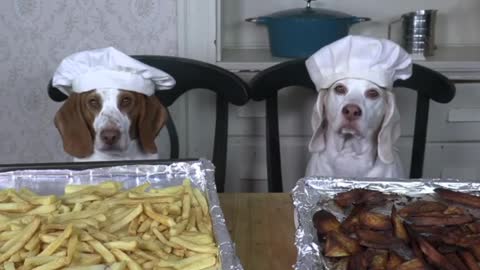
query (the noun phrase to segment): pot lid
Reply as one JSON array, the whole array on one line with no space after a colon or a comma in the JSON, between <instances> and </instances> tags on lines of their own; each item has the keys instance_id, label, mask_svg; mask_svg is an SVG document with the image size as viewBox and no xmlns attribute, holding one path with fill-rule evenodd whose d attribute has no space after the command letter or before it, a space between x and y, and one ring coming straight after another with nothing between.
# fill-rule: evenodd
<instances>
[{"instance_id":1,"label":"pot lid","mask_svg":"<svg viewBox=\"0 0 480 270\"><path fill-rule=\"evenodd\" d=\"M346 19L350 19L354 17L349 14L336 11L332 10L316 8L307 7L305 8L299 8L280 11L269 15L263 16L264 17L269 17L273 19L291 19L312 20L331 20Z\"/></svg>"}]
</instances>

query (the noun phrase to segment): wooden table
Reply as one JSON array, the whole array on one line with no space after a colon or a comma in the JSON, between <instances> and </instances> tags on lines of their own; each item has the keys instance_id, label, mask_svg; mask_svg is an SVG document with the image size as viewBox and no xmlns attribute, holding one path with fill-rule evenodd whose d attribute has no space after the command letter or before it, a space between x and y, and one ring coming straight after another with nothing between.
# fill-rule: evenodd
<instances>
[{"instance_id":1,"label":"wooden table","mask_svg":"<svg viewBox=\"0 0 480 270\"><path fill-rule=\"evenodd\" d=\"M293 221L293 206L291 197L289 193L219 193L220 202L232 240L235 244L237 255L238 255L245 270L256 270L260 269L265 270L273 269L278 270L287 269L291 269L296 260L296 248L294 244L295 234L295 229Z\"/></svg>"}]
</instances>

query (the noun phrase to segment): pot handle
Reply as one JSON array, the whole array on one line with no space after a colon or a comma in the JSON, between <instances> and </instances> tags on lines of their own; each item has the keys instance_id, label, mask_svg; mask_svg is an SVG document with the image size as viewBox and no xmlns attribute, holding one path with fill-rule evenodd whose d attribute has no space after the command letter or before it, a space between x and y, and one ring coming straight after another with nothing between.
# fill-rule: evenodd
<instances>
[{"instance_id":1,"label":"pot handle","mask_svg":"<svg viewBox=\"0 0 480 270\"><path fill-rule=\"evenodd\" d=\"M268 21L267 20L265 17L253 17L249 18L246 18L245 20L246 22L250 22L258 24L264 24Z\"/></svg>"},{"instance_id":2,"label":"pot handle","mask_svg":"<svg viewBox=\"0 0 480 270\"><path fill-rule=\"evenodd\" d=\"M368 17L353 17L352 19L352 23L358 23L362 22L369 21L372 19Z\"/></svg>"}]
</instances>

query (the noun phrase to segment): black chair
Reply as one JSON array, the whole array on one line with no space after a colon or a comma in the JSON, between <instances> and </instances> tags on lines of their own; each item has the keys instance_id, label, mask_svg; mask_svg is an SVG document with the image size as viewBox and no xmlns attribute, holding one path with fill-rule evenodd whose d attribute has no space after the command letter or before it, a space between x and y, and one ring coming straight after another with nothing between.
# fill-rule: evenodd
<instances>
[{"instance_id":1,"label":"black chair","mask_svg":"<svg viewBox=\"0 0 480 270\"><path fill-rule=\"evenodd\" d=\"M250 86L250 98L256 101L266 101L266 133L268 186L269 192L282 192L282 180L278 115L278 92L283 89L290 86L299 86L308 88L315 92L315 87L308 74L305 64L305 59L296 59L275 65L258 73L251 81ZM455 88L454 84L441 74L430 69L414 63L413 68L413 75L407 80L397 80L394 84L395 87L405 87L413 90L417 92L417 98L413 146L411 161L410 178L422 178L429 109L429 100L441 103L448 103L455 97Z\"/></svg>"},{"instance_id":2,"label":"black chair","mask_svg":"<svg viewBox=\"0 0 480 270\"><path fill-rule=\"evenodd\" d=\"M228 105L233 104L238 106L243 105L248 101L248 85L243 80L233 73L217 66L199 61L184 58L167 56L140 55L132 57L151 66L161 69L174 77L177 83L173 89L166 91L157 91L156 95L167 108L171 105L183 94L192 89L207 89L213 91L216 95L216 116L214 142L213 156L212 161L216 168L215 173L215 178L218 192L224 192L227 151L228 119ZM169 135L170 145L170 159L179 159L179 145L178 136L173 119L170 116L166 126ZM67 96L49 84L48 93L51 99L58 102L66 100Z\"/></svg>"}]
</instances>

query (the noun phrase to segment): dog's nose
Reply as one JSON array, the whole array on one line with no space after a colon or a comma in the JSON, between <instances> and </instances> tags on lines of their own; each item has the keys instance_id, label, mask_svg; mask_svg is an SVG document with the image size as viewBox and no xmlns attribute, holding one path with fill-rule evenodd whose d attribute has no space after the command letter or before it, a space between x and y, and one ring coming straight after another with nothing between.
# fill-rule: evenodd
<instances>
[{"instance_id":1,"label":"dog's nose","mask_svg":"<svg viewBox=\"0 0 480 270\"><path fill-rule=\"evenodd\" d=\"M110 145L114 145L120 138L120 131L116 129L104 129L100 134L101 139L105 144Z\"/></svg>"},{"instance_id":2,"label":"dog's nose","mask_svg":"<svg viewBox=\"0 0 480 270\"><path fill-rule=\"evenodd\" d=\"M346 104L342 109L342 113L347 120L352 121L356 120L360 118L362 114L362 112L361 108L357 105L351 104Z\"/></svg>"}]
</instances>

